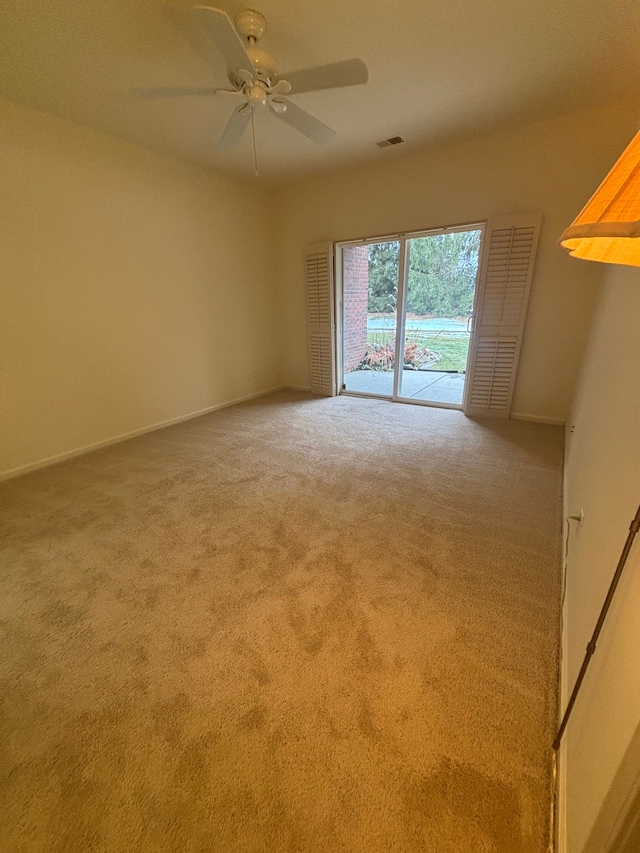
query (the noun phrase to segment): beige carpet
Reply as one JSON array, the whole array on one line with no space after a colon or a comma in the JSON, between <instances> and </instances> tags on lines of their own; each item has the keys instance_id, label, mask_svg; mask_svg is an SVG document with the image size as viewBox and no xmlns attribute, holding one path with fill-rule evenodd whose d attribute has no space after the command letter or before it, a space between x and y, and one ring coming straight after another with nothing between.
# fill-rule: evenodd
<instances>
[{"instance_id":1,"label":"beige carpet","mask_svg":"<svg viewBox=\"0 0 640 853\"><path fill-rule=\"evenodd\" d=\"M343 397L330 400L283 392L139 438L1 485L3 534L0 581L1 657L0 849L4 852L155 853L294 851L333 853L537 853L544 850L548 823L548 764L556 695L562 430L520 422L479 424L457 412Z\"/></svg>"}]
</instances>

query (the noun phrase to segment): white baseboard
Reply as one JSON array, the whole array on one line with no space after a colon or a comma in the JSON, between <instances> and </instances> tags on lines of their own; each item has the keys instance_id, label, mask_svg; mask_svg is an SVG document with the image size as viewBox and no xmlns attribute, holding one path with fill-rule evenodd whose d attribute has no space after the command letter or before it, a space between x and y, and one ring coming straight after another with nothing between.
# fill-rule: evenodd
<instances>
[{"instance_id":1,"label":"white baseboard","mask_svg":"<svg viewBox=\"0 0 640 853\"><path fill-rule=\"evenodd\" d=\"M511 419L521 420L531 422L549 425L560 426L565 426L565 421L560 419L550 418L542 416L536 416L523 413L517 413L513 412L509 415Z\"/></svg>"},{"instance_id":2,"label":"white baseboard","mask_svg":"<svg viewBox=\"0 0 640 853\"><path fill-rule=\"evenodd\" d=\"M293 386L281 385L269 389L210 406L194 412L183 415L113 437L79 448L7 470L0 473L0 482L11 479L30 472L55 465L70 459L138 436L193 419L220 409L229 407L261 397L284 389L303 390L309 389L293 389Z\"/></svg>"}]
</instances>

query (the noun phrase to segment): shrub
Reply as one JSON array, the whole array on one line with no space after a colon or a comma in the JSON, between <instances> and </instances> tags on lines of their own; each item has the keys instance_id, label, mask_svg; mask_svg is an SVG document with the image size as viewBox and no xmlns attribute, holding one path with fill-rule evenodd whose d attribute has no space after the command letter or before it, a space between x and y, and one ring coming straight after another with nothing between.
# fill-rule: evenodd
<instances>
[{"instance_id":1,"label":"shrub","mask_svg":"<svg viewBox=\"0 0 640 853\"><path fill-rule=\"evenodd\" d=\"M357 370L368 370L389 371L394 369L395 363L395 341L368 344L366 354L355 369ZM421 347L416 343L405 344L403 363L404 369L419 369L420 365L435 363L441 359L441 355L435 351L425 347Z\"/></svg>"}]
</instances>

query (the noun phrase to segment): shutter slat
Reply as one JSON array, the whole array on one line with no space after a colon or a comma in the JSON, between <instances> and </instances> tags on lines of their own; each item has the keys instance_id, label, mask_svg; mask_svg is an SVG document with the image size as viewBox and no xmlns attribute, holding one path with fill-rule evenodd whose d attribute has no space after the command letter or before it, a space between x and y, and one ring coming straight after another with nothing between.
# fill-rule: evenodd
<instances>
[{"instance_id":1,"label":"shutter slat","mask_svg":"<svg viewBox=\"0 0 640 853\"><path fill-rule=\"evenodd\" d=\"M334 334L333 307L334 294L333 287L333 264L332 247L330 243L320 243L307 247L305 258L309 336L310 386L313 393L331 396L335 394L335 364L333 338Z\"/></svg>"},{"instance_id":2,"label":"shutter slat","mask_svg":"<svg viewBox=\"0 0 640 853\"><path fill-rule=\"evenodd\" d=\"M478 318L472 340L468 385L464 407L467 414L508 417L511 405L538 240L540 216L532 214L499 218L489 222L485 232L478 299L479 303Z\"/></svg>"}]
</instances>

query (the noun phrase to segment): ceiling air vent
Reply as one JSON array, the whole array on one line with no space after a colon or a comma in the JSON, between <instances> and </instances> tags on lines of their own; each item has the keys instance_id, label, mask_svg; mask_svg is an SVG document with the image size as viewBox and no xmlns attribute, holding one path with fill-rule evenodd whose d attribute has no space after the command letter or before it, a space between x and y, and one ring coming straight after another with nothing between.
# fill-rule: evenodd
<instances>
[{"instance_id":1,"label":"ceiling air vent","mask_svg":"<svg viewBox=\"0 0 640 853\"><path fill-rule=\"evenodd\" d=\"M374 143L380 148L384 148L402 143L406 140L399 136L393 136L381 141Z\"/></svg>"}]
</instances>

